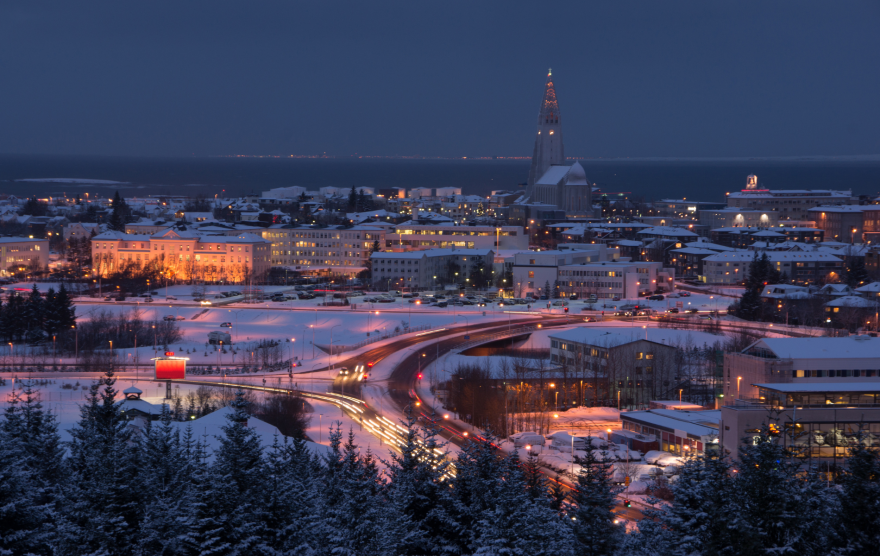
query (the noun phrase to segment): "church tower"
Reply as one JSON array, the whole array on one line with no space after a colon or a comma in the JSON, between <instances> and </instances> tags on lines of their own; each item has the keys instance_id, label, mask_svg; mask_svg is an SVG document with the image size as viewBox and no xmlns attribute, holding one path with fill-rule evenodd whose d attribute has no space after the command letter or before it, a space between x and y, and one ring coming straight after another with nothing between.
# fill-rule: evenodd
<instances>
[{"instance_id":1,"label":"church tower","mask_svg":"<svg viewBox=\"0 0 880 556\"><path fill-rule=\"evenodd\" d=\"M542 102L538 120L538 127L527 185L531 191L534 185L552 165L562 165L565 161L560 121L559 107L553 82L551 69L548 73Z\"/></svg>"}]
</instances>

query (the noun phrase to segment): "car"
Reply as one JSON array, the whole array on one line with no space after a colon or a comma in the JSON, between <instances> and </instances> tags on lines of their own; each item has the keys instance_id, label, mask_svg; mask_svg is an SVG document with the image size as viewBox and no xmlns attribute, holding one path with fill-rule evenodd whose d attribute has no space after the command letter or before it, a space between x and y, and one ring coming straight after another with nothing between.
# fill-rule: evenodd
<instances>
[{"instance_id":1,"label":"car","mask_svg":"<svg viewBox=\"0 0 880 556\"><path fill-rule=\"evenodd\" d=\"M690 309L686 310L686 313L691 314L697 314L698 312L698 310L696 309Z\"/></svg>"},{"instance_id":2,"label":"car","mask_svg":"<svg viewBox=\"0 0 880 556\"><path fill-rule=\"evenodd\" d=\"M400 296L404 299L409 299L413 297L414 296L410 293L405 293Z\"/></svg>"},{"instance_id":3,"label":"car","mask_svg":"<svg viewBox=\"0 0 880 556\"><path fill-rule=\"evenodd\" d=\"M177 316L176 319L177 321L181 321L185 320L185 317L181 316Z\"/></svg>"},{"instance_id":4,"label":"car","mask_svg":"<svg viewBox=\"0 0 880 556\"><path fill-rule=\"evenodd\" d=\"M394 303L395 299L394 298L386 297L382 297L378 299L378 303Z\"/></svg>"},{"instance_id":5,"label":"car","mask_svg":"<svg viewBox=\"0 0 880 556\"><path fill-rule=\"evenodd\" d=\"M212 305L212 302L208 300L201 300L200 303L203 306L208 306Z\"/></svg>"},{"instance_id":6,"label":"car","mask_svg":"<svg viewBox=\"0 0 880 556\"><path fill-rule=\"evenodd\" d=\"M612 297L612 301L619 301L621 300L620 296L615 295L615 296Z\"/></svg>"},{"instance_id":7,"label":"car","mask_svg":"<svg viewBox=\"0 0 880 556\"><path fill-rule=\"evenodd\" d=\"M577 293L572 293L569 297L569 298L571 301L575 301L579 299L579 297Z\"/></svg>"},{"instance_id":8,"label":"car","mask_svg":"<svg viewBox=\"0 0 880 556\"><path fill-rule=\"evenodd\" d=\"M691 296L691 292L681 290L678 292L681 297L689 297Z\"/></svg>"},{"instance_id":9,"label":"car","mask_svg":"<svg viewBox=\"0 0 880 556\"><path fill-rule=\"evenodd\" d=\"M157 291L152 291L149 293L153 296L158 296L159 294L159 292Z\"/></svg>"},{"instance_id":10,"label":"car","mask_svg":"<svg viewBox=\"0 0 880 556\"><path fill-rule=\"evenodd\" d=\"M272 296L271 301L276 302L284 302L287 300L283 297L273 297Z\"/></svg>"},{"instance_id":11,"label":"car","mask_svg":"<svg viewBox=\"0 0 880 556\"><path fill-rule=\"evenodd\" d=\"M116 301L125 301L126 299L127 298L123 295L119 295L116 299Z\"/></svg>"},{"instance_id":12,"label":"car","mask_svg":"<svg viewBox=\"0 0 880 556\"><path fill-rule=\"evenodd\" d=\"M598 322L596 318L594 317L588 317L590 316L583 318L584 322Z\"/></svg>"},{"instance_id":13,"label":"car","mask_svg":"<svg viewBox=\"0 0 880 556\"><path fill-rule=\"evenodd\" d=\"M667 313L671 313L675 314L679 313L679 309L674 307L673 308L669 308L667 311Z\"/></svg>"},{"instance_id":14,"label":"car","mask_svg":"<svg viewBox=\"0 0 880 556\"><path fill-rule=\"evenodd\" d=\"M224 294L218 294L214 296L214 299L222 299L226 297Z\"/></svg>"},{"instance_id":15,"label":"car","mask_svg":"<svg viewBox=\"0 0 880 556\"><path fill-rule=\"evenodd\" d=\"M177 298L173 296L166 296L166 301L173 300L177 300Z\"/></svg>"},{"instance_id":16,"label":"car","mask_svg":"<svg viewBox=\"0 0 880 556\"><path fill-rule=\"evenodd\" d=\"M228 322L225 322L220 324L220 327L231 328L232 328L232 323Z\"/></svg>"},{"instance_id":17,"label":"car","mask_svg":"<svg viewBox=\"0 0 880 556\"><path fill-rule=\"evenodd\" d=\"M649 296L648 299L654 301L662 301L666 298L662 295L651 295L653 296Z\"/></svg>"},{"instance_id":18,"label":"car","mask_svg":"<svg viewBox=\"0 0 880 556\"><path fill-rule=\"evenodd\" d=\"M477 306L480 307L485 307L487 306L486 302L485 302L479 301L481 302L477 302Z\"/></svg>"},{"instance_id":19,"label":"car","mask_svg":"<svg viewBox=\"0 0 880 556\"><path fill-rule=\"evenodd\" d=\"M704 314L706 315L701 315L700 314L699 319L704 320L716 320L714 319L716 318L709 314Z\"/></svg>"},{"instance_id":20,"label":"car","mask_svg":"<svg viewBox=\"0 0 880 556\"><path fill-rule=\"evenodd\" d=\"M113 299L113 297L111 296L105 296L104 299L104 301L112 301Z\"/></svg>"},{"instance_id":21,"label":"car","mask_svg":"<svg viewBox=\"0 0 880 556\"><path fill-rule=\"evenodd\" d=\"M174 315L165 315L163 318L164 321L175 321L176 319Z\"/></svg>"},{"instance_id":22,"label":"car","mask_svg":"<svg viewBox=\"0 0 880 556\"><path fill-rule=\"evenodd\" d=\"M143 302L145 302L149 303L153 302L153 298L148 296L143 298Z\"/></svg>"}]
</instances>

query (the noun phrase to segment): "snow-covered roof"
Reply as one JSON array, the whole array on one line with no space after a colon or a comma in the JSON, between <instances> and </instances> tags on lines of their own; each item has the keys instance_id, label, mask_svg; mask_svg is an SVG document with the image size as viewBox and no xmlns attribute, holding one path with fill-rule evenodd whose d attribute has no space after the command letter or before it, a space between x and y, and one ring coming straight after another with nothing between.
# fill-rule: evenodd
<instances>
[{"instance_id":1,"label":"snow-covered roof","mask_svg":"<svg viewBox=\"0 0 880 556\"><path fill-rule=\"evenodd\" d=\"M643 247L643 242L635 240L621 240L614 242L614 245L622 246L639 247Z\"/></svg>"},{"instance_id":2,"label":"snow-covered roof","mask_svg":"<svg viewBox=\"0 0 880 556\"><path fill-rule=\"evenodd\" d=\"M846 382L810 382L759 384L752 384L752 386L782 393L806 393L837 392L876 392L880 393L880 381L876 380L872 381Z\"/></svg>"},{"instance_id":3,"label":"snow-covered roof","mask_svg":"<svg viewBox=\"0 0 880 556\"><path fill-rule=\"evenodd\" d=\"M825 304L826 307L838 307L861 308L874 308L878 306L877 302L857 296L849 295L844 295L833 300ZM880 357L880 351L876 354Z\"/></svg>"},{"instance_id":4,"label":"snow-covered roof","mask_svg":"<svg viewBox=\"0 0 880 556\"><path fill-rule=\"evenodd\" d=\"M705 256L713 255L717 253L717 251L706 249L697 248L689 247L684 247L686 248L674 249L671 251L674 252L689 255L707 255Z\"/></svg>"},{"instance_id":5,"label":"snow-covered roof","mask_svg":"<svg viewBox=\"0 0 880 556\"><path fill-rule=\"evenodd\" d=\"M854 290L861 293L871 293L880 294L880 282L873 282L857 288Z\"/></svg>"},{"instance_id":6,"label":"snow-covered roof","mask_svg":"<svg viewBox=\"0 0 880 556\"><path fill-rule=\"evenodd\" d=\"M34 238L14 237L0 237L0 243L9 243L32 242L36 242L49 241L46 239Z\"/></svg>"},{"instance_id":7,"label":"snow-covered roof","mask_svg":"<svg viewBox=\"0 0 880 556\"><path fill-rule=\"evenodd\" d=\"M808 212L813 213L817 212L822 213L822 212L843 213L855 213L867 210L877 210L876 207L872 209L873 205L834 205L832 206L820 206L808 209Z\"/></svg>"},{"instance_id":8,"label":"snow-covered roof","mask_svg":"<svg viewBox=\"0 0 880 556\"><path fill-rule=\"evenodd\" d=\"M661 236L672 237L698 237L698 234L683 228L666 226L657 226L639 231L637 234L641 234Z\"/></svg>"},{"instance_id":9,"label":"snow-covered roof","mask_svg":"<svg viewBox=\"0 0 880 556\"><path fill-rule=\"evenodd\" d=\"M764 349L772 353L781 359L842 359L865 358L876 359L880 353L880 338L875 338L868 336L851 336L849 337L770 338L760 339L744 350L747 352Z\"/></svg>"},{"instance_id":10,"label":"snow-covered roof","mask_svg":"<svg viewBox=\"0 0 880 556\"><path fill-rule=\"evenodd\" d=\"M634 421L651 425L666 430L667 432L682 431L688 434L696 437L711 436L717 435L718 431L717 428L673 417L667 414L695 413L693 412L680 411L672 410L650 410L646 411L621 412L621 421Z\"/></svg>"},{"instance_id":11,"label":"snow-covered roof","mask_svg":"<svg viewBox=\"0 0 880 556\"><path fill-rule=\"evenodd\" d=\"M570 166L564 165L553 165L536 181L536 185L556 185L565 180L568 185L588 185L583 167L577 161Z\"/></svg>"},{"instance_id":12,"label":"snow-covered roof","mask_svg":"<svg viewBox=\"0 0 880 556\"><path fill-rule=\"evenodd\" d=\"M766 253L770 262L815 261L839 262L842 260L834 255L822 252L790 252L768 251ZM708 257L704 260L711 262L749 262L753 260L755 255L754 252L729 252L727 253L719 253Z\"/></svg>"}]
</instances>

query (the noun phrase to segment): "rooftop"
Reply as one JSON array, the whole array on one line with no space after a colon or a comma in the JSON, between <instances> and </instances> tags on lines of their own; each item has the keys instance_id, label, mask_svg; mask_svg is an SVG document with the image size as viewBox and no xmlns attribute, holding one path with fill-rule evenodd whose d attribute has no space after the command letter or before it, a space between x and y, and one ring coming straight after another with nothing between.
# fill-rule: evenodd
<instances>
[{"instance_id":1,"label":"rooftop","mask_svg":"<svg viewBox=\"0 0 880 556\"><path fill-rule=\"evenodd\" d=\"M867 392L880 393L880 381L874 380L875 381L845 382L818 382L755 384L751 384L753 386L767 390L783 393L801 393L842 392Z\"/></svg>"},{"instance_id":2,"label":"rooftop","mask_svg":"<svg viewBox=\"0 0 880 556\"><path fill-rule=\"evenodd\" d=\"M829 359L868 358L876 359L880 354L880 339L863 335L861 336L840 337L782 338L765 338L757 341L743 351L746 352L757 351L763 349L782 359L806 359L810 358Z\"/></svg>"}]
</instances>

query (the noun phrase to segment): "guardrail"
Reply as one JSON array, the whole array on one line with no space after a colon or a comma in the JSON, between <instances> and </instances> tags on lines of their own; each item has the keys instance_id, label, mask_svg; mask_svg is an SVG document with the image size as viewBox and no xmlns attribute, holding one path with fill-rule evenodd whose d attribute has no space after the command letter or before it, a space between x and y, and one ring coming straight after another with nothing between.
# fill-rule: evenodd
<instances>
[{"instance_id":1,"label":"guardrail","mask_svg":"<svg viewBox=\"0 0 880 556\"><path fill-rule=\"evenodd\" d=\"M429 325L422 325L424 326L411 327L395 332L387 333L368 338L355 344L336 346L332 346L332 354L329 349L319 348L331 355L339 354L348 351L352 351L376 342L410 333L431 330L443 327L437 327Z\"/></svg>"},{"instance_id":2,"label":"guardrail","mask_svg":"<svg viewBox=\"0 0 880 556\"><path fill-rule=\"evenodd\" d=\"M463 350L483 344L493 340L500 339L535 331L539 328L535 325L525 325L517 328L485 335L476 340L467 341L463 344L456 346L456 350Z\"/></svg>"}]
</instances>

